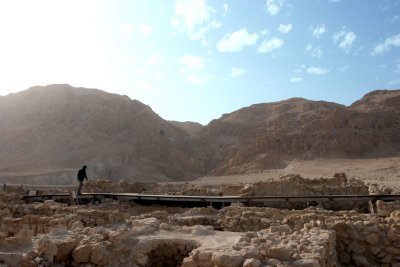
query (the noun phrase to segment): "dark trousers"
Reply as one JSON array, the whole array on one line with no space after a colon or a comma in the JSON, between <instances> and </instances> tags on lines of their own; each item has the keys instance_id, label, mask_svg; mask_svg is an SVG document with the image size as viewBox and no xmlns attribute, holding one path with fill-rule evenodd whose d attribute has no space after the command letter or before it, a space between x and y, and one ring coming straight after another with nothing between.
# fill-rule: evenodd
<instances>
[{"instance_id":1,"label":"dark trousers","mask_svg":"<svg viewBox=\"0 0 400 267\"><path fill-rule=\"evenodd\" d=\"M83 185L83 180L81 181L82 180L78 180L79 184L77 192L77 195L80 195L81 194L81 190Z\"/></svg>"}]
</instances>

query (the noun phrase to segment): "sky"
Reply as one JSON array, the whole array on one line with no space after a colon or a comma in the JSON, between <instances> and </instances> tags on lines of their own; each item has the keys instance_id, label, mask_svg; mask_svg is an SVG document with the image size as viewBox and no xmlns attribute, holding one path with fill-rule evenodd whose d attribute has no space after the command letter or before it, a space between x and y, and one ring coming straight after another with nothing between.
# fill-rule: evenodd
<instances>
[{"instance_id":1,"label":"sky","mask_svg":"<svg viewBox=\"0 0 400 267\"><path fill-rule=\"evenodd\" d=\"M148 105L165 120L193 121L205 124L222 115L253 104L278 101L294 97L330 101L348 105L374 89L400 89L400 1L395 0L220 0L44 0L1 0L0 5L0 95L5 95L27 89L32 86L65 83L78 87L97 88L108 92L127 95Z\"/></svg>"}]
</instances>

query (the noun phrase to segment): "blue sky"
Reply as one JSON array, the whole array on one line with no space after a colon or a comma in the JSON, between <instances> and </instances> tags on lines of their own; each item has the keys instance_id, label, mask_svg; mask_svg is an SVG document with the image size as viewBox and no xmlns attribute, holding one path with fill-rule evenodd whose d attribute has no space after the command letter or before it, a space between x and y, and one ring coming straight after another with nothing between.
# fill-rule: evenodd
<instances>
[{"instance_id":1,"label":"blue sky","mask_svg":"<svg viewBox=\"0 0 400 267\"><path fill-rule=\"evenodd\" d=\"M115 93L127 95L152 107L154 111L166 120L195 121L205 124L221 115L255 103L270 102L295 97L331 101L348 105L373 89L400 89L400 1L352 0L232 0L204 0L94 1L12 0L0 2L0 94L4 95L26 89L31 86L55 83L68 83L74 86L96 88Z\"/></svg>"}]
</instances>

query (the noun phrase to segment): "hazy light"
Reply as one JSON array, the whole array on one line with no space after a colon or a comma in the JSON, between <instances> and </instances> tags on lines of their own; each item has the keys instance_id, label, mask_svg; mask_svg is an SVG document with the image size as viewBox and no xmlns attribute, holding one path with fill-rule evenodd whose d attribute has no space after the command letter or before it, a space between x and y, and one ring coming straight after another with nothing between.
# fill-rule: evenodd
<instances>
[{"instance_id":1,"label":"hazy light","mask_svg":"<svg viewBox=\"0 0 400 267\"><path fill-rule=\"evenodd\" d=\"M74 0L66 1L28 1L0 1L0 32L1 36L0 51L0 94L22 90L34 85L41 85L53 83L70 83L78 86L83 84L90 86L103 88L111 85L111 75L108 66L107 52L102 40L102 29L98 20L96 1L78 1Z\"/></svg>"}]
</instances>

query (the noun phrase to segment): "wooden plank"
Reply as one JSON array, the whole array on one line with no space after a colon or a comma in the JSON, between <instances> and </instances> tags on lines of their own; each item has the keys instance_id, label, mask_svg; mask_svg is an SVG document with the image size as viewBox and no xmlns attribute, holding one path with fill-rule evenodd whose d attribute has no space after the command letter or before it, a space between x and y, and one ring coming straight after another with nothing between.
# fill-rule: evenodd
<instances>
[{"instance_id":1,"label":"wooden plank","mask_svg":"<svg viewBox=\"0 0 400 267\"><path fill-rule=\"evenodd\" d=\"M330 195L308 196L249 196L245 197L235 196L190 196L168 195L142 194L132 193L83 193L78 197L82 199L99 198L106 198L108 197L117 199L134 200L158 201L169 202L167 201L176 202L218 202L229 203L240 202L244 203L253 202L298 202L319 201L323 202L328 201L370 201L383 200L387 201L400 200L400 195ZM49 199L58 200L70 198L70 194L57 194L35 195L33 191L23 198L28 201ZM73 197L75 200L76 196Z\"/></svg>"}]
</instances>

